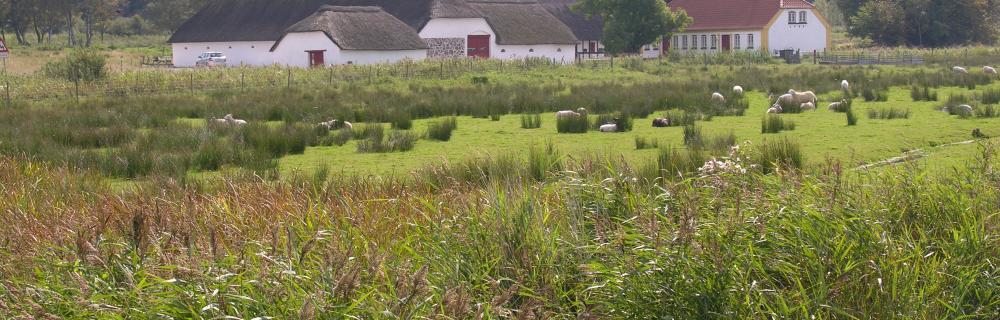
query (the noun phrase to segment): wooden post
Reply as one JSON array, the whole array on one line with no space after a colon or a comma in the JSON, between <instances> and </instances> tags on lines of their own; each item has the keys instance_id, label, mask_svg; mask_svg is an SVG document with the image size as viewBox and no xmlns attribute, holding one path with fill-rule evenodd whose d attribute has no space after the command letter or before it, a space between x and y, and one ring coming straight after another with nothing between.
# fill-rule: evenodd
<instances>
[{"instance_id":1,"label":"wooden post","mask_svg":"<svg viewBox=\"0 0 1000 320\"><path fill-rule=\"evenodd\" d=\"M5 91L7 105L10 106L12 102L11 103L10 84L9 80L7 81L6 82L5 89L6 93Z\"/></svg>"},{"instance_id":2,"label":"wooden post","mask_svg":"<svg viewBox=\"0 0 1000 320\"><path fill-rule=\"evenodd\" d=\"M292 76L291 67L289 67L287 71L287 88L291 88L292 80Z\"/></svg>"},{"instance_id":3,"label":"wooden post","mask_svg":"<svg viewBox=\"0 0 1000 320\"><path fill-rule=\"evenodd\" d=\"M195 93L194 92L194 75L195 74L191 73L189 75L189 89L191 94Z\"/></svg>"},{"instance_id":4,"label":"wooden post","mask_svg":"<svg viewBox=\"0 0 1000 320\"><path fill-rule=\"evenodd\" d=\"M245 90L245 75L244 71L241 70L240 85L241 83L241 91Z\"/></svg>"},{"instance_id":5,"label":"wooden post","mask_svg":"<svg viewBox=\"0 0 1000 320\"><path fill-rule=\"evenodd\" d=\"M331 86L333 82L333 78L334 74L333 71L333 67L330 67L329 70L329 83Z\"/></svg>"}]
</instances>

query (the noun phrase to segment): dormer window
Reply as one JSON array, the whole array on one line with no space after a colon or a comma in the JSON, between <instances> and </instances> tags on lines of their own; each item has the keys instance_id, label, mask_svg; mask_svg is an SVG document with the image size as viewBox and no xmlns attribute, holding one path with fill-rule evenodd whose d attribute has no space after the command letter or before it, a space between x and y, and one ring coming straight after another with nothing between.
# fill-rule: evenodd
<instances>
[{"instance_id":1,"label":"dormer window","mask_svg":"<svg viewBox=\"0 0 1000 320\"><path fill-rule=\"evenodd\" d=\"M806 11L800 11L799 14L799 23L802 24L806 24L807 22L807 15Z\"/></svg>"}]
</instances>

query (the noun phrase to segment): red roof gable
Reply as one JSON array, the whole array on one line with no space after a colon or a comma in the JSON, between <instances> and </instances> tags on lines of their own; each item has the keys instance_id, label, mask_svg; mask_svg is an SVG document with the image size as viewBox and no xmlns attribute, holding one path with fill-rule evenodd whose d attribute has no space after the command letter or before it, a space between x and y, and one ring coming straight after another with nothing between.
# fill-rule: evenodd
<instances>
[{"instance_id":1,"label":"red roof gable","mask_svg":"<svg viewBox=\"0 0 1000 320\"><path fill-rule=\"evenodd\" d=\"M684 9L695 21L686 29L690 31L713 30L760 29L766 26L775 15L782 9L810 9L814 6L805 0L674 0L667 4L672 9Z\"/></svg>"}]
</instances>

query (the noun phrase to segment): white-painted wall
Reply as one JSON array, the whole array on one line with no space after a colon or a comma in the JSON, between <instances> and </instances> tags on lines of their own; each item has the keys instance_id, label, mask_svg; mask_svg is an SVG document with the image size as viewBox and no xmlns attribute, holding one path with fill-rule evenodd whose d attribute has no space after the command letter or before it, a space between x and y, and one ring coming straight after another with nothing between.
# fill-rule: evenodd
<instances>
[{"instance_id":1,"label":"white-painted wall","mask_svg":"<svg viewBox=\"0 0 1000 320\"><path fill-rule=\"evenodd\" d=\"M827 41L827 32L826 27L819 19L816 15L814 10L808 9L787 9L781 11L776 21L768 31L768 50L772 53L777 50L789 49L800 50L803 52L822 51L826 49ZM807 12L807 19L805 24L790 24L788 20L788 11L801 12Z\"/></svg>"},{"instance_id":2,"label":"white-painted wall","mask_svg":"<svg viewBox=\"0 0 1000 320\"><path fill-rule=\"evenodd\" d=\"M671 51L682 53L713 53L722 51L722 35L730 35L730 50L735 51L761 50L761 30L734 30L730 31L726 31L687 32L675 34L678 38L677 45L671 44ZM741 38L741 44L739 49L736 49L734 42L734 34L739 34ZM696 36L698 40L696 48L692 48L691 36ZM702 49L702 34L710 42L704 45L705 49ZM711 43L712 35L718 37L714 49ZM686 50L684 47L683 36L688 36L688 44ZM748 44L749 34L753 36L753 47Z\"/></svg>"},{"instance_id":3,"label":"white-painted wall","mask_svg":"<svg viewBox=\"0 0 1000 320\"><path fill-rule=\"evenodd\" d=\"M176 43L172 44L173 63L177 67L194 67L198 56L205 52L221 52L228 58L227 62L228 66L239 66L243 65L254 66L265 66L273 63L273 59L270 52L273 42L265 41L258 41L256 42L220 42L198 43Z\"/></svg>"},{"instance_id":4,"label":"white-painted wall","mask_svg":"<svg viewBox=\"0 0 1000 320\"><path fill-rule=\"evenodd\" d=\"M496 47L492 50L493 54L490 55L494 58L509 60L513 59L536 58L545 58L553 60L557 62L566 63L573 63L575 59L576 44L557 45L553 44L531 45L493 45Z\"/></svg>"},{"instance_id":5,"label":"white-painted wall","mask_svg":"<svg viewBox=\"0 0 1000 320\"><path fill-rule=\"evenodd\" d=\"M343 50L336 45L322 32L306 32L302 33L288 33L273 53L274 63L279 65L305 68L309 66L309 55L307 51L324 50L324 61L326 65L360 64L358 65L371 64L392 63L404 60L421 60L426 58L427 50L423 49L419 50Z\"/></svg>"}]
</instances>

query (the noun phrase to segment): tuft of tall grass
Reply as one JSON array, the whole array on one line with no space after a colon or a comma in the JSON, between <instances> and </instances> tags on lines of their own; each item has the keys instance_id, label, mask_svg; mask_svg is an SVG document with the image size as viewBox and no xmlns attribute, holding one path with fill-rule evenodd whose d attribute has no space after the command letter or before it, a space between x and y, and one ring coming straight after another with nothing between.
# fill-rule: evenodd
<instances>
[{"instance_id":1,"label":"tuft of tall grass","mask_svg":"<svg viewBox=\"0 0 1000 320\"><path fill-rule=\"evenodd\" d=\"M853 109L854 108L848 108L846 112L847 125L849 126L853 126L857 124L858 120L859 120Z\"/></svg>"},{"instance_id":2,"label":"tuft of tall grass","mask_svg":"<svg viewBox=\"0 0 1000 320\"><path fill-rule=\"evenodd\" d=\"M869 87L865 87L862 91L862 96L866 102L883 102L888 100L888 94L887 90L881 89L874 89Z\"/></svg>"},{"instance_id":3,"label":"tuft of tall grass","mask_svg":"<svg viewBox=\"0 0 1000 320\"><path fill-rule=\"evenodd\" d=\"M670 127L679 126L686 126L695 124L696 121L700 120L700 116L693 112L689 112L682 110L670 110L663 115L663 118L667 119Z\"/></svg>"},{"instance_id":4,"label":"tuft of tall grass","mask_svg":"<svg viewBox=\"0 0 1000 320\"><path fill-rule=\"evenodd\" d=\"M933 91L927 86L922 87L916 86L911 86L911 90L910 93L911 97L914 102L923 101L938 101L938 96L937 92Z\"/></svg>"},{"instance_id":5,"label":"tuft of tall grass","mask_svg":"<svg viewBox=\"0 0 1000 320\"><path fill-rule=\"evenodd\" d=\"M1000 117L1000 109L995 105L987 105L974 109L975 117L980 118L995 118Z\"/></svg>"},{"instance_id":6,"label":"tuft of tall grass","mask_svg":"<svg viewBox=\"0 0 1000 320\"><path fill-rule=\"evenodd\" d=\"M1000 103L1000 88L988 88L983 91L979 98L981 104L996 104Z\"/></svg>"},{"instance_id":7,"label":"tuft of tall grass","mask_svg":"<svg viewBox=\"0 0 1000 320\"><path fill-rule=\"evenodd\" d=\"M705 142L702 134L701 127L693 125L688 125L684 127L683 133L683 137L684 145L693 148L702 148Z\"/></svg>"},{"instance_id":8,"label":"tuft of tall grass","mask_svg":"<svg viewBox=\"0 0 1000 320\"><path fill-rule=\"evenodd\" d=\"M588 121L588 117L585 115L580 115L582 116L557 117L557 133L586 133L590 129L590 125Z\"/></svg>"},{"instance_id":9,"label":"tuft of tall grass","mask_svg":"<svg viewBox=\"0 0 1000 320\"><path fill-rule=\"evenodd\" d=\"M536 129L541 127L542 122L540 114L536 113L534 114L525 114L521 115L521 128L526 129Z\"/></svg>"},{"instance_id":10,"label":"tuft of tall grass","mask_svg":"<svg viewBox=\"0 0 1000 320\"><path fill-rule=\"evenodd\" d=\"M767 114L762 118L761 133L765 134L772 133L778 133L782 131L791 130L795 130L795 124L793 120L787 119L783 119L780 115L774 114Z\"/></svg>"},{"instance_id":11,"label":"tuft of tall grass","mask_svg":"<svg viewBox=\"0 0 1000 320\"><path fill-rule=\"evenodd\" d=\"M779 169L799 169L803 168L804 160L800 145L796 142L785 137L774 139L767 139L761 144L756 164L764 173L771 173Z\"/></svg>"},{"instance_id":12,"label":"tuft of tall grass","mask_svg":"<svg viewBox=\"0 0 1000 320\"><path fill-rule=\"evenodd\" d=\"M636 136L635 139L636 150L654 149L659 148L660 142L657 138L644 137Z\"/></svg>"},{"instance_id":13,"label":"tuft of tall grass","mask_svg":"<svg viewBox=\"0 0 1000 320\"><path fill-rule=\"evenodd\" d=\"M416 134L407 130L393 130L383 139L370 138L359 141L356 148L358 153L378 153L405 152L413 149L418 139Z\"/></svg>"},{"instance_id":14,"label":"tuft of tall grass","mask_svg":"<svg viewBox=\"0 0 1000 320\"><path fill-rule=\"evenodd\" d=\"M633 120L630 114L626 112L617 112L610 114L601 114L595 117L591 129L598 130L600 126L607 124L614 124L617 126L618 132L628 132L633 130Z\"/></svg>"},{"instance_id":15,"label":"tuft of tall grass","mask_svg":"<svg viewBox=\"0 0 1000 320\"><path fill-rule=\"evenodd\" d=\"M544 181L548 175L563 171L564 165L563 160L563 156L560 151L556 148L553 142L549 141L544 145L532 145L528 154L528 172L535 181Z\"/></svg>"},{"instance_id":16,"label":"tuft of tall grass","mask_svg":"<svg viewBox=\"0 0 1000 320\"><path fill-rule=\"evenodd\" d=\"M901 108L891 107L885 107L881 108L874 108L868 109L868 112L867 112L869 119L884 119L888 120L895 119L908 119L910 116L910 110Z\"/></svg>"},{"instance_id":17,"label":"tuft of tall grass","mask_svg":"<svg viewBox=\"0 0 1000 320\"><path fill-rule=\"evenodd\" d=\"M441 141L448 141L452 138L453 131L457 129L457 117L447 117L445 118L436 120L429 122L425 136L427 139Z\"/></svg>"},{"instance_id":18,"label":"tuft of tall grass","mask_svg":"<svg viewBox=\"0 0 1000 320\"><path fill-rule=\"evenodd\" d=\"M413 124L412 117L408 111L398 110L392 114L390 121L392 129L403 130L408 130L412 129Z\"/></svg>"}]
</instances>

